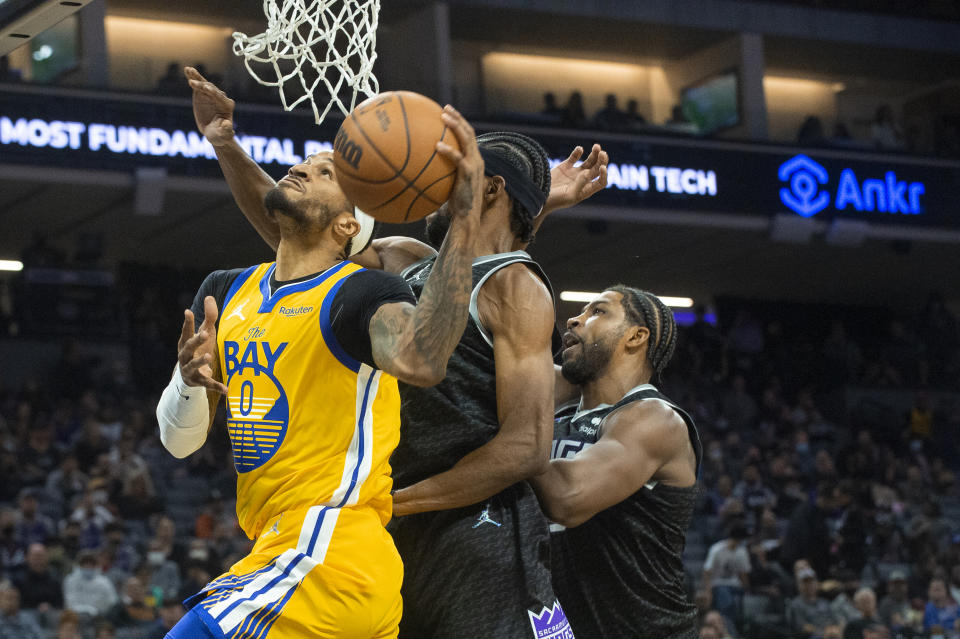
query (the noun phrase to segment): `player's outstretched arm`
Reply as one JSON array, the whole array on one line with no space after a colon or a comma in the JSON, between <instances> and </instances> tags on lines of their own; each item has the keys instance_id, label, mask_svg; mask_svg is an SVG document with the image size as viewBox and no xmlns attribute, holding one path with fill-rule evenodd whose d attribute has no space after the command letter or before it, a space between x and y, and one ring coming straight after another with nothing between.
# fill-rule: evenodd
<instances>
[{"instance_id":1,"label":"player's outstretched arm","mask_svg":"<svg viewBox=\"0 0 960 639\"><path fill-rule=\"evenodd\" d=\"M609 160L607 152L603 150L599 144L594 144L589 154L578 167L577 163L583 155L583 148L579 146L575 147L567 158L551 170L551 188L542 212L534 220L534 234L540 228L550 214L558 210L572 207L600 192L607 186L607 167ZM523 249L527 244L518 241L515 245L514 249Z\"/></svg>"},{"instance_id":2,"label":"player's outstretched arm","mask_svg":"<svg viewBox=\"0 0 960 639\"><path fill-rule=\"evenodd\" d=\"M523 480L542 472L548 460L553 431L553 398L554 376L551 351L551 338L554 326L554 310L549 291L541 279L523 265L512 265L497 272L481 289L481 320L493 335L498 413L500 428L496 436L484 445L463 458L449 470L394 493L394 512L396 516L461 507L480 502ZM497 303L484 303L485 295Z\"/></svg>"},{"instance_id":3,"label":"player's outstretched arm","mask_svg":"<svg viewBox=\"0 0 960 639\"><path fill-rule=\"evenodd\" d=\"M223 173L238 206L258 233L275 252L281 236L276 222L268 216L263 197L275 186L275 182L243 149L235 139L233 125L234 101L212 83L208 81L193 67L185 67L184 72L193 91L193 109L197 126L214 148Z\"/></svg>"},{"instance_id":4,"label":"player's outstretched arm","mask_svg":"<svg viewBox=\"0 0 960 639\"><path fill-rule=\"evenodd\" d=\"M198 450L204 443L215 414L217 404L221 394L226 394L227 390L221 380L217 356L216 323L218 312L216 301L212 296L205 296L204 301L204 319L198 331L194 332L194 313L186 309L178 349L178 362L170 383L163 392L157 407L157 416L162 444L176 457L183 458Z\"/></svg>"},{"instance_id":5,"label":"player's outstretched arm","mask_svg":"<svg viewBox=\"0 0 960 639\"><path fill-rule=\"evenodd\" d=\"M599 512L624 500L649 482L657 471L682 452L690 450L689 434L685 421L671 408L662 402L651 400L629 404L610 414L601 425L603 433L598 442L569 459L552 459L546 471L531 480L544 511L551 520L567 527L579 526Z\"/></svg>"},{"instance_id":6,"label":"player's outstretched arm","mask_svg":"<svg viewBox=\"0 0 960 639\"><path fill-rule=\"evenodd\" d=\"M416 307L404 303L384 304L370 319L369 332L374 361L380 369L408 383L425 386L433 385L445 378L447 362L465 329L472 284L472 261L476 254L475 239L478 234L484 179L484 166L471 125L452 107L446 106L441 117L458 138L462 152L442 142L437 142L437 152L450 160L459 168L448 208L451 219L451 225Z\"/></svg>"}]
</instances>

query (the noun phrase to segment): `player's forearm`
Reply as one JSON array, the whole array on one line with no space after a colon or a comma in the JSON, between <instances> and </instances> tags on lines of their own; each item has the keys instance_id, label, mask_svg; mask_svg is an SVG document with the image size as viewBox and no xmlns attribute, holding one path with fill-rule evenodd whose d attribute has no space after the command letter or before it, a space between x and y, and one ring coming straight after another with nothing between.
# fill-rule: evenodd
<instances>
[{"instance_id":1,"label":"player's forearm","mask_svg":"<svg viewBox=\"0 0 960 639\"><path fill-rule=\"evenodd\" d=\"M225 144L214 147L224 176L238 206L257 232L272 249L276 251L280 238L279 229L275 221L268 216L264 201L265 196L277 183L247 154L234 138Z\"/></svg>"},{"instance_id":2,"label":"player's forearm","mask_svg":"<svg viewBox=\"0 0 960 639\"><path fill-rule=\"evenodd\" d=\"M394 515L401 516L424 512L458 508L478 503L499 493L511 486L530 477L543 467L547 451L537 450L533 447L505 441L494 438L484 446L468 454L449 470L419 482L394 494Z\"/></svg>"},{"instance_id":3,"label":"player's forearm","mask_svg":"<svg viewBox=\"0 0 960 639\"><path fill-rule=\"evenodd\" d=\"M530 480L545 513L550 520L569 528L575 527L587 521L600 511L609 506L605 500L611 490L609 486L604 487L595 477L591 479L583 460L574 459L554 459L550 460L545 471Z\"/></svg>"},{"instance_id":4,"label":"player's forearm","mask_svg":"<svg viewBox=\"0 0 960 639\"><path fill-rule=\"evenodd\" d=\"M407 359L417 362L433 385L439 383L446 376L446 365L465 330L472 287L472 262L476 252L474 239L477 235L478 217L472 214L469 218L460 218L452 223L420 298L412 314L410 326L411 334L405 346Z\"/></svg>"}]
</instances>

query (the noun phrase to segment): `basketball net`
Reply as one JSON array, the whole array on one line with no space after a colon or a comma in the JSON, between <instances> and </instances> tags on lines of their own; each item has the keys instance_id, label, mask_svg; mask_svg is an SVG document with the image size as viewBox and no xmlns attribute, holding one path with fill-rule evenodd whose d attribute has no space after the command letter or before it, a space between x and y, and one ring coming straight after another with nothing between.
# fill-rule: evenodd
<instances>
[{"instance_id":1,"label":"basketball net","mask_svg":"<svg viewBox=\"0 0 960 639\"><path fill-rule=\"evenodd\" d=\"M247 70L259 84L278 88L284 109L289 111L308 99L312 107L316 123L320 124L335 104L345 116L352 110L360 92L369 97L379 93L378 83L373 72L380 0L263 0L268 25L264 33L252 37L239 32L233 33L235 54L243 57ZM314 96L322 82L328 95ZM316 104L318 99L329 98L322 110ZM350 95L348 105L341 98L341 90Z\"/></svg>"}]
</instances>

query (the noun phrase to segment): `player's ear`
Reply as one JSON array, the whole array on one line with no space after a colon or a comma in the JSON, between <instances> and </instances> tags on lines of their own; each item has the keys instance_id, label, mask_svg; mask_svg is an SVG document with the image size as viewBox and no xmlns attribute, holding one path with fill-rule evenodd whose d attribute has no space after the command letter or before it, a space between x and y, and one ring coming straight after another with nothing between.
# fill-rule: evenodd
<instances>
[{"instance_id":1,"label":"player's ear","mask_svg":"<svg viewBox=\"0 0 960 639\"><path fill-rule=\"evenodd\" d=\"M360 230L360 224L354 216L352 212L342 212L334 219L334 231L339 235L345 238L351 238L357 235Z\"/></svg>"},{"instance_id":2,"label":"player's ear","mask_svg":"<svg viewBox=\"0 0 960 639\"><path fill-rule=\"evenodd\" d=\"M647 327L635 325L631 325L627 331L626 336L626 347L631 350L638 350L644 346L649 341L650 331Z\"/></svg>"},{"instance_id":3,"label":"player's ear","mask_svg":"<svg viewBox=\"0 0 960 639\"><path fill-rule=\"evenodd\" d=\"M484 198L485 202L489 205L498 198L501 194L505 193L505 180L499 175L485 177Z\"/></svg>"}]
</instances>

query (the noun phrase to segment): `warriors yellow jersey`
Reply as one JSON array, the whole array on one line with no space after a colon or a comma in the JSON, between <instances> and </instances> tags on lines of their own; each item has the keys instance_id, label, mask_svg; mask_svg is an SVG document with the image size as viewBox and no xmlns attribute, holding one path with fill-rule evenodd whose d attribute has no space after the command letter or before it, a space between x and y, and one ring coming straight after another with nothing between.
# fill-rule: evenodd
<instances>
[{"instance_id":1,"label":"warriors yellow jersey","mask_svg":"<svg viewBox=\"0 0 960 639\"><path fill-rule=\"evenodd\" d=\"M227 293L219 315L218 343L221 372L227 389L227 424L237 473L237 512L241 528L253 539L282 513L320 505L335 509L361 505L372 507L384 525L389 520L391 508L389 458L399 439L399 397L396 379L353 359L338 343L331 327L330 310L334 296L347 277L363 268L344 261L307 280L286 284L271 293L270 280L276 265L272 263L251 267L238 276ZM335 522L320 517L312 530L304 529L306 547L313 548L331 533Z\"/></svg>"}]
</instances>

